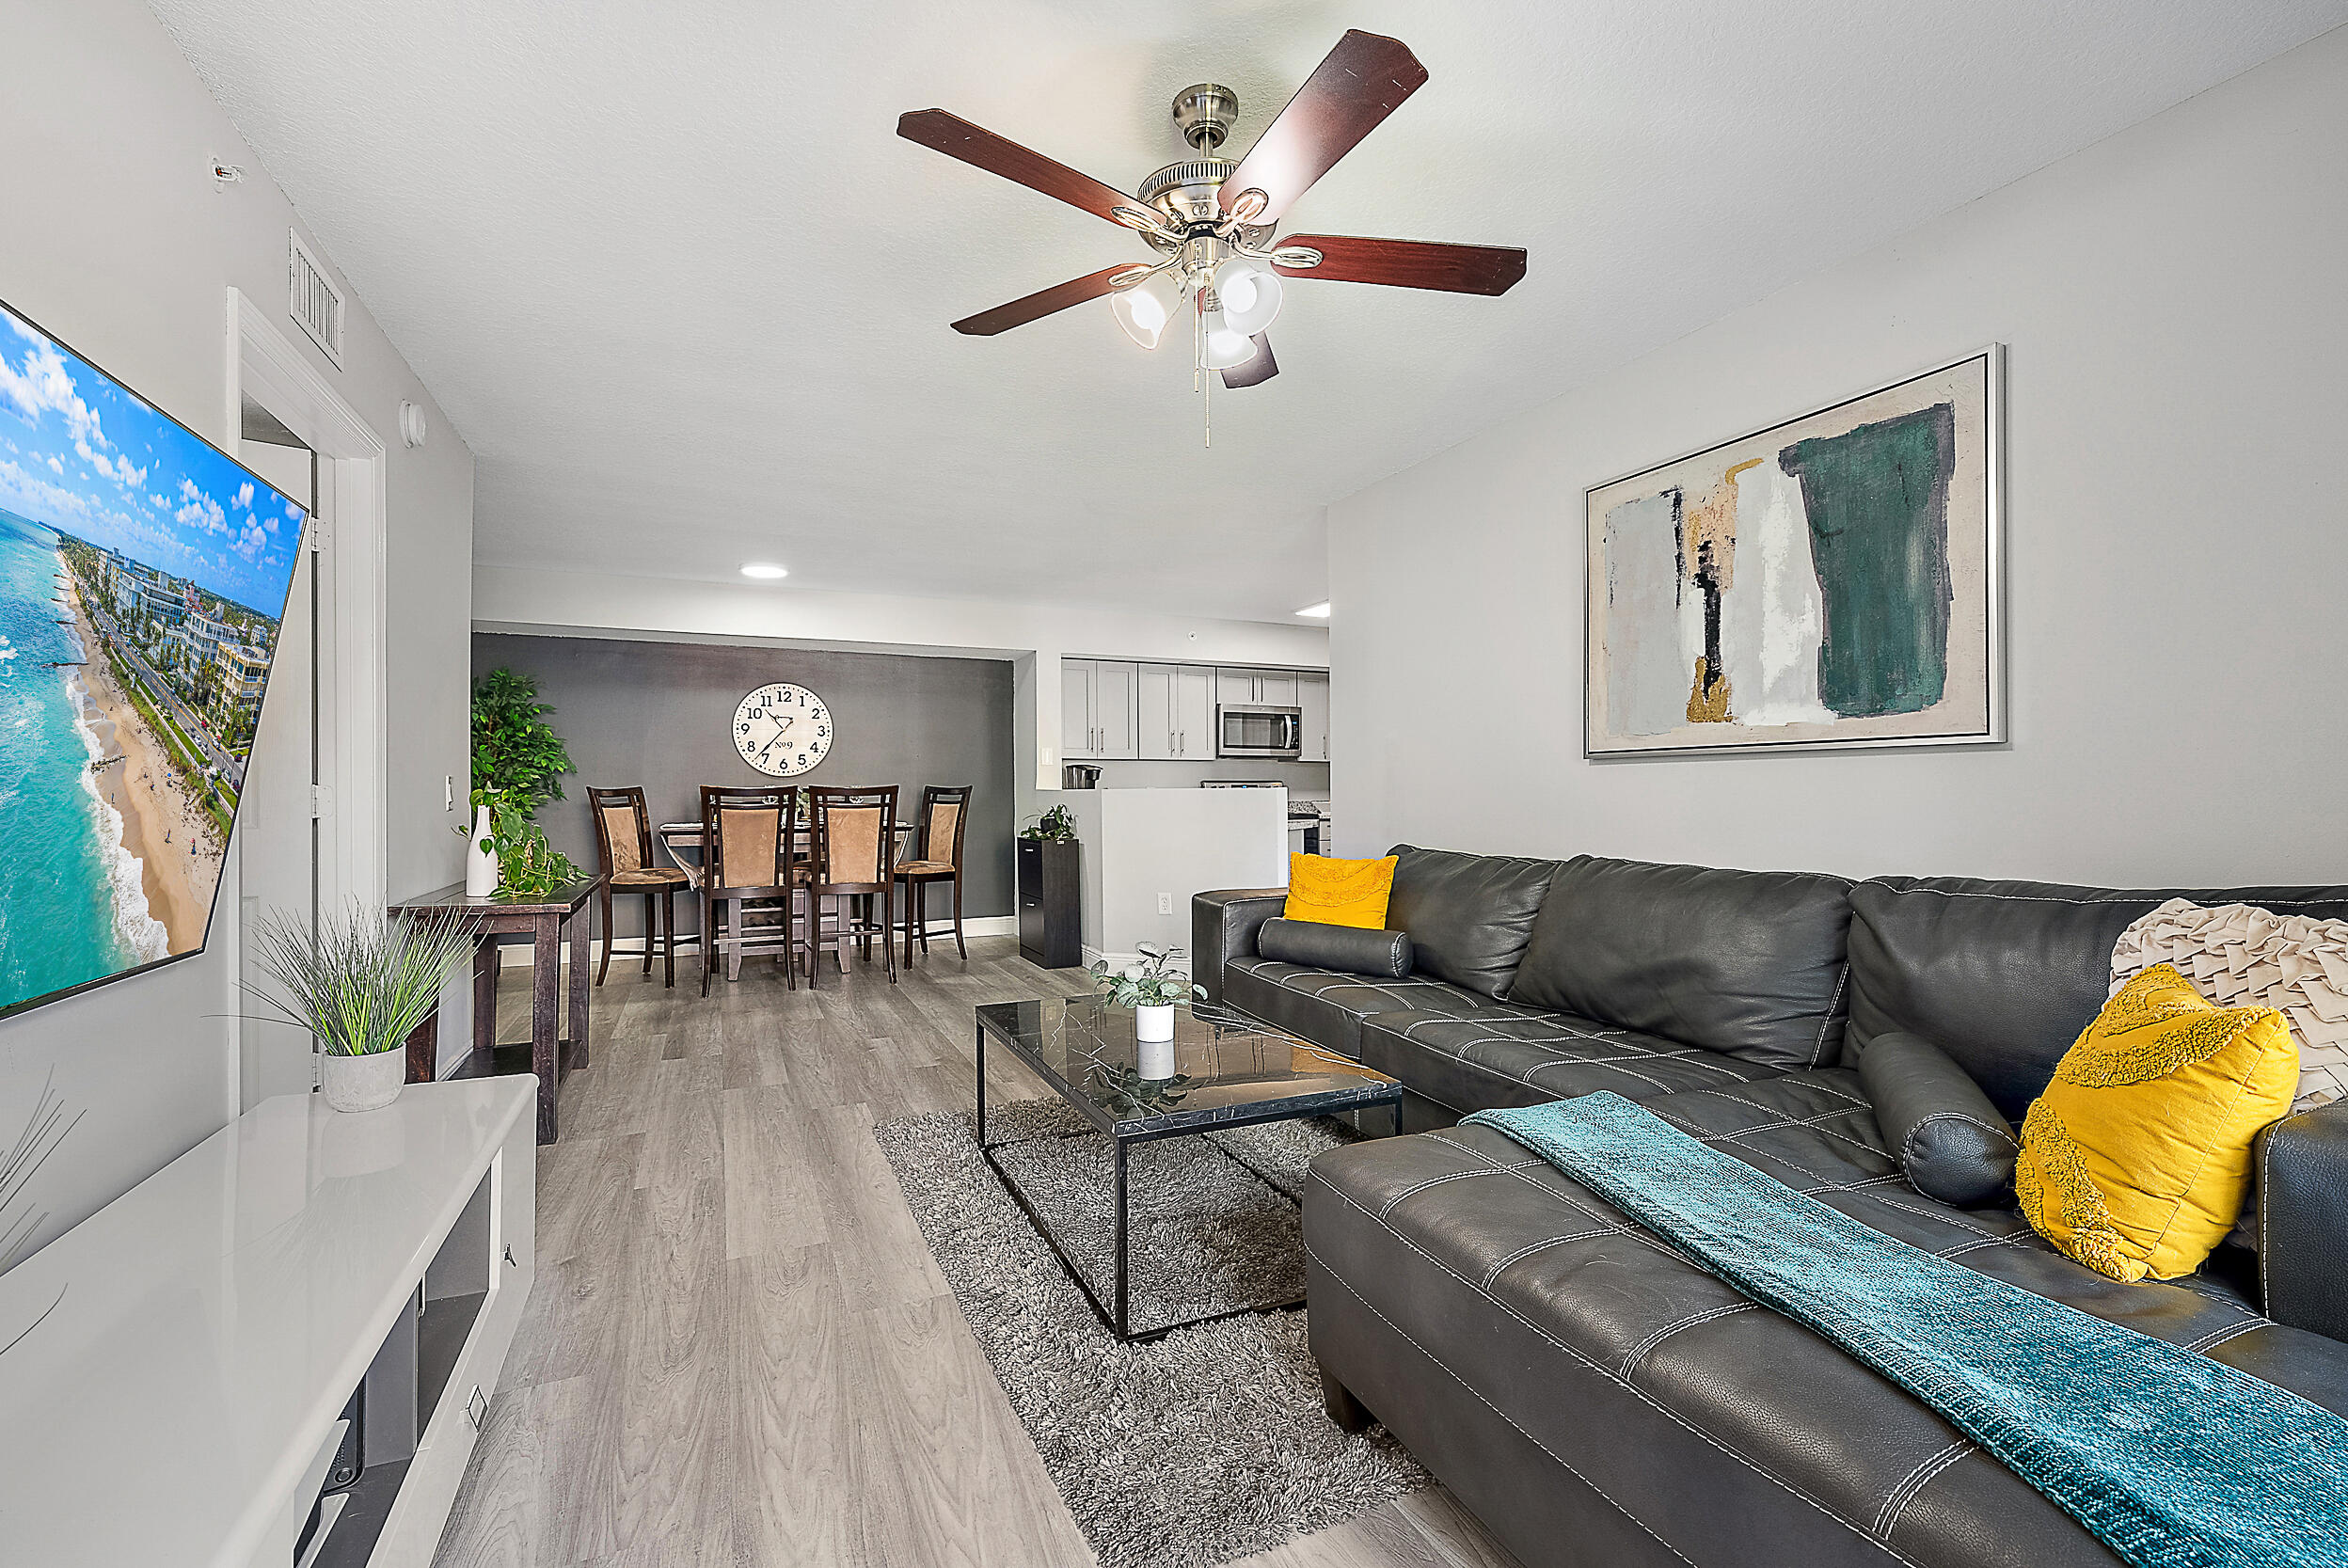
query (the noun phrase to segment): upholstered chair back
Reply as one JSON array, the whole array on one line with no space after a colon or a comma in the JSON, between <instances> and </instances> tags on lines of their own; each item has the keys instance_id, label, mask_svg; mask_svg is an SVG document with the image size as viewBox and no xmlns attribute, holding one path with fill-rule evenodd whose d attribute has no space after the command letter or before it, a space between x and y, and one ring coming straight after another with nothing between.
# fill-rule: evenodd
<instances>
[{"instance_id":1,"label":"upholstered chair back","mask_svg":"<svg viewBox=\"0 0 2348 1568\"><path fill-rule=\"evenodd\" d=\"M892 787L869 789L811 788L810 808L816 829L816 863L814 881L828 886L878 886L890 880L893 869L896 789Z\"/></svg>"},{"instance_id":2,"label":"upholstered chair back","mask_svg":"<svg viewBox=\"0 0 2348 1568\"><path fill-rule=\"evenodd\" d=\"M924 843L924 857L928 860L947 862L959 865L960 846L958 831L964 804L960 799L933 799L929 800Z\"/></svg>"},{"instance_id":3,"label":"upholstered chair back","mask_svg":"<svg viewBox=\"0 0 2348 1568\"><path fill-rule=\"evenodd\" d=\"M704 827L707 863L715 870L715 886L722 888L762 888L785 886L788 881L788 838L792 826L792 798L785 792L722 789L706 786L703 791Z\"/></svg>"},{"instance_id":4,"label":"upholstered chair back","mask_svg":"<svg viewBox=\"0 0 2348 1568\"><path fill-rule=\"evenodd\" d=\"M648 816L641 785L614 788L590 788L588 792L597 829L597 843L602 873L607 876L642 869L648 864L649 831Z\"/></svg>"},{"instance_id":5,"label":"upholstered chair back","mask_svg":"<svg viewBox=\"0 0 2348 1568\"><path fill-rule=\"evenodd\" d=\"M607 873L641 869L643 859L637 837L637 823L633 807L606 806L601 808L606 830L604 842L608 859Z\"/></svg>"}]
</instances>

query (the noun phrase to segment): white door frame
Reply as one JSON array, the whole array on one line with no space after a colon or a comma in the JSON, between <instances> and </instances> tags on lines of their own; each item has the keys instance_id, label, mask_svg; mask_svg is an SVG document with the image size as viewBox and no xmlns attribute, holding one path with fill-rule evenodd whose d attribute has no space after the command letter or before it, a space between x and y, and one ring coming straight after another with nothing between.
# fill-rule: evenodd
<instances>
[{"instance_id":1,"label":"white door frame","mask_svg":"<svg viewBox=\"0 0 2348 1568\"><path fill-rule=\"evenodd\" d=\"M333 791L321 815L319 879L321 911L336 911L353 902L371 910L384 907L388 879L387 815L388 690L386 667L388 497L386 445L264 309L231 286L227 292L226 424L230 452L241 434L243 399L248 392L318 455L321 492L332 487L332 579L320 585L332 606L331 696L320 742Z\"/></svg>"}]
</instances>

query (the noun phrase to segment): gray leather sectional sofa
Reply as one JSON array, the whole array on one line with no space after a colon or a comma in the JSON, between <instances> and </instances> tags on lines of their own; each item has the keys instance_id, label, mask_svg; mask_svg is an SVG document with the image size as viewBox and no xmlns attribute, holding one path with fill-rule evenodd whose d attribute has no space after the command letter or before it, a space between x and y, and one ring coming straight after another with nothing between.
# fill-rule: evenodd
<instances>
[{"instance_id":1,"label":"gray leather sectional sofa","mask_svg":"<svg viewBox=\"0 0 2348 1568\"><path fill-rule=\"evenodd\" d=\"M1378 1067L1405 1085L1405 1137L1371 1140L1316 1160L1305 1204L1310 1336L1334 1419L1385 1422L1526 1564L1972 1568L2116 1563L2101 1543L1916 1400L1817 1336L1701 1272L1530 1151L1487 1129L1452 1126L1462 1114L1610 1089L1640 1101L1671 1123L1883 1232L2072 1307L2201 1352L2348 1416L2348 1101L2289 1118L2263 1137L2257 1161L2261 1245L2224 1245L2200 1275L2170 1283L2118 1284L2049 1249L2010 1206L1959 1210L1920 1195L1883 1137L1856 1064L1872 1040L1900 1032L1936 1043L2016 1122L2107 993L2110 949L2124 926L2170 896L2348 919L2348 887L2128 891L1943 879L1847 879L1578 858L1560 863L1402 847L1388 925L1408 931L1417 967L1402 981L1277 963L1257 954L1254 937L1283 898L1262 889L1200 895L1193 909L1198 978L1214 999Z\"/></svg>"}]
</instances>

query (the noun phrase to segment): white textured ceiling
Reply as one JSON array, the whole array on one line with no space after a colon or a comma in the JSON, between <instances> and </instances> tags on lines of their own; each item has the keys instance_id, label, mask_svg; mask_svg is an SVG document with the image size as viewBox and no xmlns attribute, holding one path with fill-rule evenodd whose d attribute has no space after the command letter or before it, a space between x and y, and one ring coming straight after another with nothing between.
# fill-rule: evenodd
<instances>
[{"instance_id":1,"label":"white textured ceiling","mask_svg":"<svg viewBox=\"0 0 2348 1568\"><path fill-rule=\"evenodd\" d=\"M1531 0L1039 3L583 0L568 5L402 0L150 0L476 454L480 561L728 580L744 559L782 560L802 587L1139 605L1267 620L1325 595L1325 505L1841 257L1878 243L2348 20L2348 0L1980 0L1929 7L1908 0ZM1432 80L1292 210L1286 229L1525 245L1529 276L1500 300L1298 281L1273 333L1282 374L1260 388L1215 395L1212 451L1180 350L1134 350L1098 302L991 340L954 335L948 321L1146 250L1114 226L895 137L900 111L939 105L1126 190L1182 150L1166 116L1174 90L1205 78L1239 90L1242 150L1347 26L1402 38Z\"/></svg>"}]
</instances>

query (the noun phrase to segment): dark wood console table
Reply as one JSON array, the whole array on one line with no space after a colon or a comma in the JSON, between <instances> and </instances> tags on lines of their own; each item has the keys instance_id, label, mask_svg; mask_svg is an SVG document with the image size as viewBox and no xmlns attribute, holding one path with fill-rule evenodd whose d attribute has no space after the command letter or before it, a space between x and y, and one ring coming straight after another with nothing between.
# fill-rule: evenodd
<instances>
[{"instance_id":1,"label":"dark wood console table","mask_svg":"<svg viewBox=\"0 0 2348 1568\"><path fill-rule=\"evenodd\" d=\"M536 1138L541 1145L557 1140L557 1097L563 1070L589 1067L591 903L603 879L593 876L541 897L516 895L468 898L458 884L389 907L391 913L422 918L463 918L472 923L476 933L471 1058L457 1077L531 1070L538 1076ZM496 990L500 967L500 936L526 933L533 942L533 992L531 1040L502 1046L496 1039ZM420 1031L409 1042L410 1081L428 1081L436 1075L436 1028ZM566 934L570 947L568 1036L562 1033L562 945Z\"/></svg>"}]
</instances>

